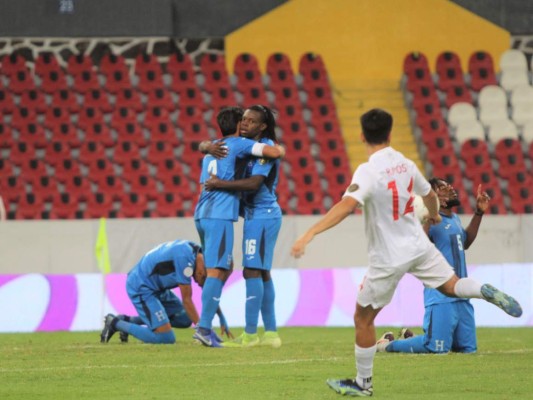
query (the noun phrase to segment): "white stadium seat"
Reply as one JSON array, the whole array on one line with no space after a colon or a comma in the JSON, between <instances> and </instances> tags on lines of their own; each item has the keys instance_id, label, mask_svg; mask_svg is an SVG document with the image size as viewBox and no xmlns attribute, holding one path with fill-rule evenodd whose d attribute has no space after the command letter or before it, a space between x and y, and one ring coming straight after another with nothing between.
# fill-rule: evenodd
<instances>
[{"instance_id":1,"label":"white stadium seat","mask_svg":"<svg viewBox=\"0 0 533 400\"><path fill-rule=\"evenodd\" d=\"M459 143L463 143L466 140L470 139L474 139L485 140L485 136L484 129L482 125L479 121L475 120L476 121L465 121L458 124L455 130L455 135L456 139Z\"/></svg>"},{"instance_id":2,"label":"white stadium seat","mask_svg":"<svg viewBox=\"0 0 533 400\"><path fill-rule=\"evenodd\" d=\"M447 118L449 123L453 128L457 127L460 123L468 121L477 121L477 117L476 110L472 104L463 102L459 102L452 105L449 110Z\"/></svg>"},{"instance_id":3,"label":"white stadium seat","mask_svg":"<svg viewBox=\"0 0 533 400\"><path fill-rule=\"evenodd\" d=\"M503 52L500 58L499 63L500 69L503 71L509 69L519 69L527 72L528 68L527 65L527 61L526 57L524 53L518 50L514 49L510 49Z\"/></svg>"},{"instance_id":4,"label":"white stadium seat","mask_svg":"<svg viewBox=\"0 0 533 400\"><path fill-rule=\"evenodd\" d=\"M488 130L488 138L492 143L496 143L500 140L506 138L518 139L518 131L516 126L514 122L509 119L503 120L497 121L489 125Z\"/></svg>"}]
</instances>

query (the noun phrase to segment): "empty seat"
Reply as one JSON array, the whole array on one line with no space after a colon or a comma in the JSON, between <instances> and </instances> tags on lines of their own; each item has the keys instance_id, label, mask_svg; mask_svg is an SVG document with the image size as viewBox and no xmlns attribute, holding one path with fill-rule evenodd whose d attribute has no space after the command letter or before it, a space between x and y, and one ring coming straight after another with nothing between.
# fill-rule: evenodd
<instances>
[{"instance_id":1,"label":"empty seat","mask_svg":"<svg viewBox=\"0 0 533 400\"><path fill-rule=\"evenodd\" d=\"M500 57L499 64L501 70L503 71L511 69L512 70L516 70L527 71L528 67L527 66L527 60L525 55L522 51L515 49L509 49L504 51Z\"/></svg>"},{"instance_id":2,"label":"empty seat","mask_svg":"<svg viewBox=\"0 0 533 400\"><path fill-rule=\"evenodd\" d=\"M12 94L7 90L0 86L0 112L4 114L11 114L15 108L15 103Z\"/></svg>"},{"instance_id":3,"label":"empty seat","mask_svg":"<svg viewBox=\"0 0 533 400\"><path fill-rule=\"evenodd\" d=\"M478 92L486 86L493 85L497 85L497 78L494 70L494 66L492 56L488 53L484 51L479 51L472 53L469 59L468 70L470 77L470 86L474 91Z\"/></svg>"},{"instance_id":4,"label":"empty seat","mask_svg":"<svg viewBox=\"0 0 533 400\"><path fill-rule=\"evenodd\" d=\"M120 200L120 205L119 205L115 216L119 218L140 218L144 217L148 215L147 211L148 205L147 199L144 195L137 193L128 193L123 196Z\"/></svg>"},{"instance_id":5,"label":"empty seat","mask_svg":"<svg viewBox=\"0 0 533 400\"><path fill-rule=\"evenodd\" d=\"M181 198L177 193L173 192L165 192L157 196L156 204L154 212L154 216L161 217L180 217L184 216L183 207L183 202Z\"/></svg>"},{"instance_id":6,"label":"empty seat","mask_svg":"<svg viewBox=\"0 0 533 400\"><path fill-rule=\"evenodd\" d=\"M32 89L21 93L20 98L20 106L26 107L29 109L34 110L37 114L41 114L45 112L48 108L46 103L45 96L38 89Z\"/></svg>"},{"instance_id":7,"label":"empty seat","mask_svg":"<svg viewBox=\"0 0 533 400\"><path fill-rule=\"evenodd\" d=\"M468 103L460 103L455 104L450 108L447 116L448 122L452 127L457 127L459 123L470 121L476 121L477 119L476 111L473 105Z\"/></svg>"},{"instance_id":8,"label":"empty seat","mask_svg":"<svg viewBox=\"0 0 533 400\"><path fill-rule=\"evenodd\" d=\"M436 70L438 78L438 86L441 90L446 91L451 87L456 86L463 86L465 83L463 74L459 58L457 54L450 51L442 52L437 58L436 65Z\"/></svg>"},{"instance_id":9,"label":"empty seat","mask_svg":"<svg viewBox=\"0 0 533 400\"><path fill-rule=\"evenodd\" d=\"M512 107L522 104L528 104L533 107L533 87L529 85L524 85L522 86L517 86L512 90L510 102Z\"/></svg>"},{"instance_id":10,"label":"empty seat","mask_svg":"<svg viewBox=\"0 0 533 400\"><path fill-rule=\"evenodd\" d=\"M494 85L490 85L485 87L480 91L478 99L478 103L479 107L484 107L488 105L494 105L503 107L507 107L507 96L504 90L500 86Z\"/></svg>"},{"instance_id":11,"label":"empty seat","mask_svg":"<svg viewBox=\"0 0 533 400\"><path fill-rule=\"evenodd\" d=\"M495 146L494 151L495 158L499 163L498 173L501 177L506 178L521 171L526 171L527 169L522 151L522 147L518 139L505 138L498 141Z\"/></svg>"},{"instance_id":12,"label":"empty seat","mask_svg":"<svg viewBox=\"0 0 533 400\"><path fill-rule=\"evenodd\" d=\"M480 122L476 120L477 121L468 121L460 122L456 127L455 131L455 135L456 139L460 144L467 140L472 139L485 140L485 134L484 129Z\"/></svg>"},{"instance_id":13,"label":"empty seat","mask_svg":"<svg viewBox=\"0 0 533 400\"><path fill-rule=\"evenodd\" d=\"M154 54L141 53L137 55L135 62L135 73L139 78L137 85L138 88L141 92L146 93L156 88L162 88L164 85L162 79L162 69L157 58Z\"/></svg>"},{"instance_id":14,"label":"empty seat","mask_svg":"<svg viewBox=\"0 0 533 400\"><path fill-rule=\"evenodd\" d=\"M99 109L102 113L110 113L113 109L109 100L108 94L104 91L100 89L93 89L83 94L83 99L82 104L84 108L95 108Z\"/></svg>"},{"instance_id":15,"label":"empty seat","mask_svg":"<svg viewBox=\"0 0 533 400\"><path fill-rule=\"evenodd\" d=\"M78 113L80 109L80 105L78 103L75 93L69 90L59 90L53 93L52 98L51 107L57 107L62 108L68 111L72 114Z\"/></svg>"},{"instance_id":16,"label":"empty seat","mask_svg":"<svg viewBox=\"0 0 533 400\"><path fill-rule=\"evenodd\" d=\"M86 218L94 218L109 217L111 212L113 209L113 202L112 197L104 193L97 192L95 193L90 193L87 195L86 208L84 214Z\"/></svg>"},{"instance_id":17,"label":"empty seat","mask_svg":"<svg viewBox=\"0 0 533 400\"><path fill-rule=\"evenodd\" d=\"M512 109L512 120L519 126L525 125L533 120L533 104L525 103L515 105Z\"/></svg>"},{"instance_id":18,"label":"empty seat","mask_svg":"<svg viewBox=\"0 0 533 400\"><path fill-rule=\"evenodd\" d=\"M506 120L496 121L489 125L488 138L493 143L499 142L498 141L503 138L518 138L518 131L516 126L514 122L508 119Z\"/></svg>"},{"instance_id":19,"label":"empty seat","mask_svg":"<svg viewBox=\"0 0 533 400\"><path fill-rule=\"evenodd\" d=\"M509 92L520 86L529 85L529 81L528 74L527 70L518 69L514 68L514 69L510 68L502 71L500 79L500 84L502 88Z\"/></svg>"},{"instance_id":20,"label":"empty seat","mask_svg":"<svg viewBox=\"0 0 533 400\"><path fill-rule=\"evenodd\" d=\"M205 79L204 88L209 92L222 88L229 90L231 90L228 73L226 69L225 58L222 54L212 54L204 54L200 61L200 68Z\"/></svg>"},{"instance_id":21,"label":"empty seat","mask_svg":"<svg viewBox=\"0 0 533 400\"><path fill-rule=\"evenodd\" d=\"M472 96L466 85L462 84L463 85L450 85L446 91L446 98L445 103L446 107L450 107L454 104L461 102L472 103Z\"/></svg>"},{"instance_id":22,"label":"empty seat","mask_svg":"<svg viewBox=\"0 0 533 400\"><path fill-rule=\"evenodd\" d=\"M522 129L521 135L525 143L529 145L531 143L533 143L533 121L529 121L524 124L524 125ZM532 158L532 163L533 161L533 156Z\"/></svg>"},{"instance_id":23,"label":"empty seat","mask_svg":"<svg viewBox=\"0 0 533 400\"><path fill-rule=\"evenodd\" d=\"M153 88L147 92L147 104L151 107L160 107L172 113L175 109L175 105L173 100L169 91L164 88Z\"/></svg>"},{"instance_id":24,"label":"empty seat","mask_svg":"<svg viewBox=\"0 0 533 400\"><path fill-rule=\"evenodd\" d=\"M484 126L489 126L494 123L500 121L504 121L509 119L507 105L501 105L494 103L490 103L492 104L487 104L480 108L479 113L479 119Z\"/></svg>"}]
</instances>

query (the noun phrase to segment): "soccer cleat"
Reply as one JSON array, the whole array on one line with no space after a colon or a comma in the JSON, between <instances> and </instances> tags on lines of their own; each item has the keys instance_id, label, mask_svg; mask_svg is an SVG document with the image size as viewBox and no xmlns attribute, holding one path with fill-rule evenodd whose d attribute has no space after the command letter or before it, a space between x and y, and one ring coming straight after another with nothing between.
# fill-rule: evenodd
<instances>
[{"instance_id":1,"label":"soccer cleat","mask_svg":"<svg viewBox=\"0 0 533 400\"><path fill-rule=\"evenodd\" d=\"M397 339L398 340L404 340L415 336L413 332L410 329L406 328L402 328L399 333Z\"/></svg>"},{"instance_id":2,"label":"soccer cleat","mask_svg":"<svg viewBox=\"0 0 533 400\"><path fill-rule=\"evenodd\" d=\"M253 334L249 334L245 332L243 332L240 336L236 338L233 342L242 346L243 347L252 347L258 345L260 342L259 338L257 333Z\"/></svg>"},{"instance_id":3,"label":"soccer cleat","mask_svg":"<svg viewBox=\"0 0 533 400\"><path fill-rule=\"evenodd\" d=\"M207 347L213 347L218 348L223 347L223 344L217 340L218 336L210 329L206 329L198 327L193 335L193 339L199 342L203 345Z\"/></svg>"},{"instance_id":4,"label":"soccer cleat","mask_svg":"<svg viewBox=\"0 0 533 400\"><path fill-rule=\"evenodd\" d=\"M375 349L379 352L385 352L387 347L390 342L394 341L394 335L391 331L384 333L376 343L377 348Z\"/></svg>"},{"instance_id":5,"label":"soccer cleat","mask_svg":"<svg viewBox=\"0 0 533 400\"><path fill-rule=\"evenodd\" d=\"M272 348L277 348L281 347L282 343L281 339L279 336L278 332L274 331L266 331L260 341L260 345L269 346L274 347Z\"/></svg>"},{"instance_id":6,"label":"soccer cleat","mask_svg":"<svg viewBox=\"0 0 533 400\"><path fill-rule=\"evenodd\" d=\"M514 317L520 317L522 314L522 309L519 303L512 297L508 295L489 284L484 284L481 288L481 293L484 299L489 302L495 305L501 309L508 314Z\"/></svg>"},{"instance_id":7,"label":"soccer cleat","mask_svg":"<svg viewBox=\"0 0 533 400\"><path fill-rule=\"evenodd\" d=\"M114 327L114 320L117 318L112 314L107 314L104 319L104 327L101 333L101 343L108 343L111 338L117 331Z\"/></svg>"},{"instance_id":8,"label":"soccer cleat","mask_svg":"<svg viewBox=\"0 0 533 400\"><path fill-rule=\"evenodd\" d=\"M129 334L126 332L120 331L119 334L119 336L121 343L126 343L128 342ZM121 315L117 315L117 318L120 320L124 321L129 322L129 317L125 315L119 314Z\"/></svg>"},{"instance_id":9,"label":"soccer cleat","mask_svg":"<svg viewBox=\"0 0 533 400\"><path fill-rule=\"evenodd\" d=\"M341 395L344 395L360 397L369 397L373 395L373 388L372 386L366 389L361 388L356 382L355 380L350 379L338 380L332 379L328 379L326 382L330 388L331 388Z\"/></svg>"}]
</instances>

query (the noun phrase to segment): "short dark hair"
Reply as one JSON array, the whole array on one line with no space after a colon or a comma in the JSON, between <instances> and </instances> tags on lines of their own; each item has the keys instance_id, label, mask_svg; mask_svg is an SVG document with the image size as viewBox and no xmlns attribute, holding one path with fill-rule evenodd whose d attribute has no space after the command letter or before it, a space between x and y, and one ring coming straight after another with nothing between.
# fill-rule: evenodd
<instances>
[{"instance_id":1,"label":"short dark hair","mask_svg":"<svg viewBox=\"0 0 533 400\"><path fill-rule=\"evenodd\" d=\"M444 182L445 184L449 184L448 183L445 179L438 177L434 177L428 180L433 190L437 190L440 185L441 187L440 182Z\"/></svg>"},{"instance_id":2,"label":"short dark hair","mask_svg":"<svg viewBox=\"0 0 533 400\"><path fill-rule=\"evenodd\" d=\"M381 109L372 109L361 116L360 120L364 137L367 143L372 144L381 144L387 142L389 139L390 133L392 129L393 121L392 115Z\"/></svg>"},{"instance_id":3,"label":"short dark hair","mask_svg":"<svg viewBox=\"0 0 533 400\"><path fill-rule=\"evenodd\" d=\"M243 109L239 107L226 107L219 112L217 116L217 122L219 126L221 132L223 136L231 135L236 133L237 127L243 116Z\"/></svg>"}]
</instances>

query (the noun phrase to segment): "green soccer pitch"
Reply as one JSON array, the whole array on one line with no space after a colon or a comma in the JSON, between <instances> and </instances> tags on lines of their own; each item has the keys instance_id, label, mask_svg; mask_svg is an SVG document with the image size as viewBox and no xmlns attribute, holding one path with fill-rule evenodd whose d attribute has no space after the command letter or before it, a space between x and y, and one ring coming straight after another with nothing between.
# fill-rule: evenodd
<instances>
[{"instance_id":1,"label":"green soccer pitch","mask_svg":"<svg viewBox=\"0 0 533 400\"><path fill-rule=\"evenodd\" d=\"M178 342L174 345L145 345L130 337L130 343L121 344L117 335L107 344L99 344L99 332L72 333L66 332L0 335L0 399L75 399L141 399L145 400L162 399L196 400L209 399L223 400L244 399L329 399L342 398L324 384L327 378L345 378L354 376L354 357L353 328L280 328L283 345L279 350L265 347L213 349L203 347L192 342L193 329L175 330ZM533 399L533 328L479 328L478 333L478 354L421 355L382 353L376 355L374 367L374 398L383 399ZM378 336L390 329L378 328Z\"/></svg>"}]
</instances>

